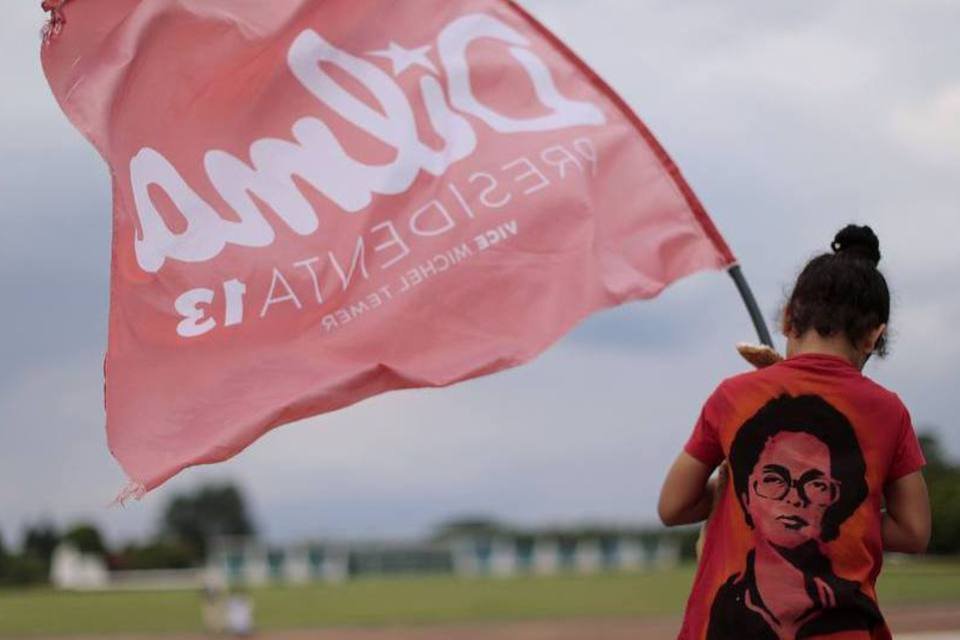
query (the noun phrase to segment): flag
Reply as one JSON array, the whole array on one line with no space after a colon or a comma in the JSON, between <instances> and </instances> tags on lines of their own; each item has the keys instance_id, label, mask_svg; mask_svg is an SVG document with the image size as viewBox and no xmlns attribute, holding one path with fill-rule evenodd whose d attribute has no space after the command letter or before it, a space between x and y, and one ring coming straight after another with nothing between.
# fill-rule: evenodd
<instances>
[{"instance_id":1,"label":"flag","mask_svg":"<svg viewBox=\"0 0 960 640\"><path fill-rule=\"evenodd\" d=\"M110 165L114 195L109 340L104 367L108 444L140 495L189 466L229 459L272 428L394 389L443 386L517 365L535 357L591 312L657 294L669 283L694 271L729 267L735 259L674 164L640 120L599 77L521 7L505 0L323 0L85 0L60 6L59 23L42 50L43 67L59 105Z\"/></svg>"}]
</instances>

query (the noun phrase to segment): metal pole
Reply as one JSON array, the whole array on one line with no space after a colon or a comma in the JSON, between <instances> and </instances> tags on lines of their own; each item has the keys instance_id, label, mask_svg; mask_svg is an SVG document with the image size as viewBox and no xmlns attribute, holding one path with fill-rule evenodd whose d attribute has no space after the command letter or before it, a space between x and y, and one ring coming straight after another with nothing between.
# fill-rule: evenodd
<instances>
[{"instance_id":1,"label":"metal pole","mask_svg":"<svg viewBox=\"0 0 960 640\"><path fill-rule=\"evenodd\" d=\"M772 348L774 347L768 328L754 296L745 278L739 265L733 265L728 271L744 301L756 330L761 343Z\"/></svg>"}]
</instances>

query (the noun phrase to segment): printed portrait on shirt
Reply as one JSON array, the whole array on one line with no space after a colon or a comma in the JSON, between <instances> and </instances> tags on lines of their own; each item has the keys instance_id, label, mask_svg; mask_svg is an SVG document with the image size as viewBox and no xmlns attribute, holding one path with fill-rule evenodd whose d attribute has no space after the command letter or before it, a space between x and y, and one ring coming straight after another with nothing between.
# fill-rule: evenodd
<instances>
[{"instance_id":1,"label":"printed portrait on shirt","mask_svg":"<svg viewBox=\"0 0 960 640\"><path fill-rule=\"evenodd\" d=\"M746 523L752 529L754 548L746 555L744 571L732 575L718 591L711 608L708 638L766 638L780 640L820 636L841 631L870 630L883 622L877 605L861 591L859 583L834 574L826 544L842 536L842 525L868 497L865 459L853 428L845 416L819 396L782 396L770 401L738 429L729 452L731 482Z\"/></svg>"}]
</instances>

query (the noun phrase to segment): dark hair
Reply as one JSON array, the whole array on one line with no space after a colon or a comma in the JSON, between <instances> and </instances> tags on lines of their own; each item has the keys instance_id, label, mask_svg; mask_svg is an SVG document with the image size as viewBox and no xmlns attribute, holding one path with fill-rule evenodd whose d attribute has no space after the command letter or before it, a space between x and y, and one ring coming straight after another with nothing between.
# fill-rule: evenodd
<instances>
[{"instance_id":1,"label":"dark hair","mask_svg":"<svg viewBox=\"0 0 960 640\"><path fill-rule=\"evenodd\" d=\"M821 538L825 543L838 537L840 525L855 511L868 495L866 479L866 464L853 428L845 416L819 396L809 395L795 397L785 394L770 401L740 427L732 443L729 456L733 484L747 523L752 529L754 525L741 496L749 491L749 478L770 438L781 432L805 433L818 439L829 448L831 463L830 474L840 483L839 498L824 513Z\"/></svg>"},{"instance_id":2,"label":"dark hair","mask_svg":"<svg viewBox=\"0 0 960 640\"><path fill-rule=\"evenodd\" d=\"M886 280L877 267L881 257L878 238L869 226L849 225L838 232L831 246L833 252L822 254L810 260L800 274L784 308L784 322L794 334L801 335L812 328L825 337L840 334L845 335L854 346L877 327L889 321L890 295ZM877 342L874 351L882 357L887 353L886 336L881 335Z\"/></svg>"}]
</instances>

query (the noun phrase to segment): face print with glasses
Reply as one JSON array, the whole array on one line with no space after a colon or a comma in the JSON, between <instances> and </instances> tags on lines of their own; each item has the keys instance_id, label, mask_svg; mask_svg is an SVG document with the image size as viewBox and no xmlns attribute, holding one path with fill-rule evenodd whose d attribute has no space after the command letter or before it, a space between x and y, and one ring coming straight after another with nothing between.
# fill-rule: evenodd
<instances>
[{"instance_id":1,"label":"face print with glasses","mask_svg":"<svg viewBox=\"0 0 960 640\"><path fill-rule=\"evenodd\" d=\"M791 488L796 489L797 493L805 506L812 505L827 507L835 503L839 495L839 482L827 476L821 471L814 469L806 471L799 478L793 479L788 468L775 464L766 464L761 471L760 478L754 481L754 491L759 497L771 500L784 500L790 492Z\"/></svg>"}]
</instances>

